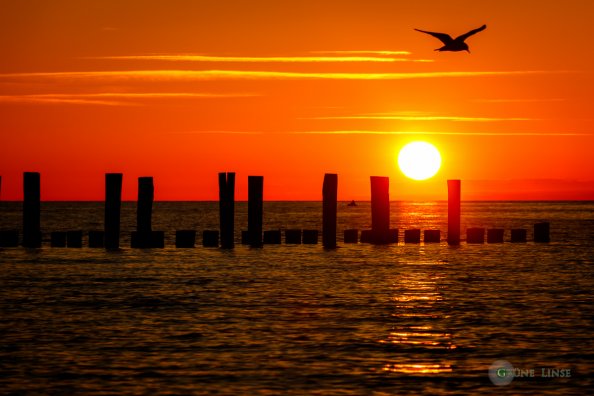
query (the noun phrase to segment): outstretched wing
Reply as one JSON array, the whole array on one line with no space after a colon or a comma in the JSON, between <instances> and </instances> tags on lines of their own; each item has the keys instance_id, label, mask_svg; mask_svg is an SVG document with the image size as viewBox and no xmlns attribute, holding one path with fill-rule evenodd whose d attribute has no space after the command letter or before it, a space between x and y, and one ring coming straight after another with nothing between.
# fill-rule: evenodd
<instances>
[{"instance_id":1,"label":"outstretched wing","mask_svg":"<svg viewBox=\"0 0 594 396\"><path fill-rule=\"evenodd\" d=\"M476 29L470 31L457 37L455 40L458 41L463 41L469 37L473 35L486 29L487 26L486 25L482 25L482 26Z\"/></svg>"},{"instance_id":2,"label":"outstretched wing","mask_svg":"<svg viewBox=\"0 0 594 396\"><path fill-rule=\"evenodd\" d=\"M426 31L418 29L413 29L415 30L423 33L428 34L438 39L443 42L444 46L454 41L449 34Z\"/></svg>"}]
</instances>

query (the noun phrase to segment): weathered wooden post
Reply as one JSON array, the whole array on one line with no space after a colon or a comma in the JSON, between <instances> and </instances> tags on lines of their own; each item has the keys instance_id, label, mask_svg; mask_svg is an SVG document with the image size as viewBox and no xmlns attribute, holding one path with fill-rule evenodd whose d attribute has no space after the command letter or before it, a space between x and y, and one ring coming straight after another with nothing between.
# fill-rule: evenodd
<instances>
[{"instance_id":1,"label":"weathered wooden post","mask_svg":"<svg viewBox=\"0 0 594 396\"><path fill-rule=\"evenodd\" d=\"M23 247L36 248L41 247L40 209L40 174L37 172L24 172L23 183L24 196L23 207Z\"/></svg>"},{"instance_id":2,"label":"weathered wooden post","mask_svg":"<svg viewBox=\"0 0 594 396\"><path fill-rule=\"evenodd\" d=\"M317 244L318 242L318 230L304 229L303 232L303 244Z\"/></svg>"},{"instance_id":3,"label":"weathered wooden post","mask_svg":"<svg viewBox=\"0 0 594 396\"><path fill-rule=\"evenodd\" d=\"M18 247L19 245L19 231L17 230L0 230L0 247Z\"/></svg>"},{"instance_id":4,"label":"weathered wooden post","mask_svg":"<svg viewBox=\"0 0 594 396\"><path fill-rule=\"evenodd\" d=\"M336 248L336 234L337 212L337 190L338 174L324 174L323 189L322 193L323 197L323 213L322 236L322 241L325 248Z\"/></svg>"},{"instance_id":5,"label":"weathered wooden post","mask_svg":"<svg viewBox=\"0 0 594 396\"><path fill-rule=\"evenodd\" d=\"M195 246L196 234L196 230L177 230L175 236L176 234L176 241L175 239L176 248L194 248Z\"/></svg>"},{"instance_id":6,"label":"weathered wooden post","mask_svg":"<svg viewBox=\"0 0 594 396\"><path fill-rule=\"evenodd\" d=\"M219 245L219 231L217 230L204 230L203 233L203 238L202 242L204 247L218 247Z\"/></svg>"},{"instance_id":7,"label":"weathered wooden post","mask_svg":"<svg viewBox=\"0 0 594 396\"><path fill-rule=\"evenodd\" d=\"M467 235L466 242L469 244L480 244L484 243L485 229L483 228L473 227L475 228L468 228L467 231Z\"/></svg>"},{"instance_id":8,"label":"weathered wooden post","mask_svg":"<svg viewBox=\"0 0 594 396\"><path fill-rule=\"evenodd\" d=\"M372 176L370 177L371 187L371 200L372 222L372 230L373 238L372 243L379 244L384 244L389 243L390 214L389 191L389 177Z\"/></svg>"},{"instance_id":9,"label":"weathered wooden post","mask_svg":"<svg viewBox=\"0 0 594 396\"><path fill-rule=\"evenodd\" d=\"M138 177L138 184L137 207L137 223L136 232L132 232L131 246L134 248L152 248L152 210L154 198L154 185L152 177Z\"/></svg>"},{"instance_id":10,"label":"weathered wooden post","mask_svg":"<svg viewBox=\"0 0 594 396\"><path fill-rule=\"evenodd\" d=\"M447 239L449 245L460 245L460 234L461 212L461 180L447 180L448 190L448 235Z\"/></svg>"},{"instance_id":11,"label":"weathered wooden post","mask_svg":"<svg viewBox=\"0 0 594 396\"><path fill-rule=\"evenodd\" d=\"M420 243L421 235L421 230L419 229L408 229L404 231L404 239L405 243L412 243L416 244Z\"/></svg>"},{"instance_id":12,"label":"weathered wooden post","mask_svg":"<svg viewBox=\"0 0 594 396\"><path fill-rule=\"evenodd\" d=\"M263 230L262 226L263 222L263 176L248 176L248 225L249 243L251 247L261 247L262 245Z\"/></svg>"},{"instance_id":13,"label":"weathered wooden post","mask_svg":"<svg viewBox=\"0 0 594 396\"><path fill-rule=\"evenodd\" d=\"M63 231L54 231L50 233L50 246L53 247L57 247L62 248L66 247L67 243L67 232Z\"/></svg>"},{"instance_id":14,"label":"weathered wooden post","mask_svg":"<svg viewBox=\"0 0 594 396\"><path fill-rule=\"evenodd\" d=\"M81 230L72 230L66 232L66 246L69 248L82 248L83 231Z\"/></svg>"},{"instance_id":15,"label":"weathered wooden post","mask_svg":"<svg viewBox=\"0 0 594 396\"><path fill-rule=\"evenodd\" d=\"M263 243L266 244L281 244L281 230L267 230L263 232Z\"/></svg>"},{"instance_id":16,"label":"weathered wooden post","mask_svg":"<svg viewBox=\"0 0 594 396\"><path fill-rule=\"evenodd\" d=\"M302 230L300 229L286 229L285 232L285 243L288 244L301 244L302 242Z\"/></svg>"},{"instance_id":17,"label":"weathered wooden post","mask_svg":"<svg viewBox=\"0 0 594 396\"><path fill-rule=\"evenodd\" d=\"M511 240L509 240L513 243L523 243L527 242L527 230L525 229L512 229L511 232Z\"/></svg>"},{"instance_id":18,"label":"weathered wooden post","mask_svg":"<svg viewBox=\"0 0 594 396\"><path fill-rule=\"evenodd\" d=\"M503 243L504 241L504 229L487 229L487 243Z\"/></svg>"},{"instance_id":19,"label":"weathered wooden post","mask_svg":"<svg viewBox=\"0 0 594 396\"><path fill-rule=\"evenodd\" d=\"M101 230L90 230L88 233L88 247L91 248L104 248L105 246L105 232Z\"/></svg>"},{"instance_id":20,"label":"weathered wooden post","mask_svg":"<svg viewBox=\"0 0 594 396\"><path fill-rule=\"evenodd\" d=\"M120 173L107 173L105 176L106 187L105 192L105 217L104 228L105 247L108 249L119 249L120 229L120 221L121 199L122 185L123 175Z\"/></svg>"},{"instance_id":21,"label":"weathered wooden post","mask_svg":"<svg viewBox=\"0 0 594 396\"><path fill-rule=\"evenodd\" d=\"M345 229L344 232L344 243L358 243L358 229Z\"/></svg>"},{"instance_id":22,"label":"weathered wooden post","mask_svg":"<svg viewBox=\"0 0 594 396\"><path fill-rule=\"evenodd\" d=\"M440 234L440 230L424 230L424 243L440 243L441 238Z\"/></svg>"},{"instance_id":23,"label":"weathered wooden post","mask_svg":"<svg viewBox=\"0 0 594 396\"><path fill-rule=\"evenodd\" d=\"M235 173L231 172L224 173L219 173L219 198L220 220L220 228L221 248L234 248L234 200L235 178Z\"/></svg>"},{"instance_id":24,"label":"weathered wooden post","mask_svg":"<svg viewBox=\"0 0 594 396\"><path fill-rule=\"evenodd\" d=\"M538 223L534 224L534 232L533 236L534 242L542 243L546 243L550 242L550 223L546 222L541 222L543 223Z\"/></svg>"}]
</instances>

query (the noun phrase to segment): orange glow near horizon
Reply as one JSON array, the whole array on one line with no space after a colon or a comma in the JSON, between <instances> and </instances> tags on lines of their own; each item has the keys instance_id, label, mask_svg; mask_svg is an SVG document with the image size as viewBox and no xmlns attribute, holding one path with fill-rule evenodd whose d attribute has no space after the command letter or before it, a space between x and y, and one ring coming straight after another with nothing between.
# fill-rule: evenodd
<instances>
[{"instance_id":1,"label":"orange glow near horizon","mask_svg":"<svg viewBox=\"0 0 594 396\"><path fill-rule=\"evenodd\" d=\"M217 172L237 172L237 199L247 199L247 175L263 175L266 200L320 200L323 174L339 173L339 200L369 200L369 175L389 176L393 200L438 200L447 198L446 179L463 179L463 199L594 200L594 54L589 49L594 28L589 20L594 13L594 2L569 0L561 5L532 0L522 2L503 0L490 5L464 0L449 2L422 0L414 3L346 0L340 2L255 0L251 2L182 1L114 1L61 0L54 2L5 2L0 5L0 37L4 54L0 69L0 200L22 199L22 171L41 171L43 200L102 200L105 172L124 172L124 199L135 200L137 176L154 176L156 200L217 200ZM414 141L430 141L442 154L442 165L435 177L422 181L409 180L395 165L394 156L402 146ZM467 40L472 53L433 52L440 42L413 28L459 34L484 24L489 27Z\"/></svg>"}]
</instances>

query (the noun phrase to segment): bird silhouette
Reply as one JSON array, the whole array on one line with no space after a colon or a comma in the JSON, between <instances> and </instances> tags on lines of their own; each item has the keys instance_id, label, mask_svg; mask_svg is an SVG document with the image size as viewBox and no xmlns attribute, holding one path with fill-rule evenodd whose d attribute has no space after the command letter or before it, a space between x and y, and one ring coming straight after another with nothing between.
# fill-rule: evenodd
<instances>
[{"instance_id":1,"label":"bird silhouette","mask_svg":"<svg viewBox=\"0 0 594 396\"><path fill-rule=\"evenodd\" d=\"M486 29L487 25L483 25L476 29L472 30L453 39L450 35L443 33L434 32L426 31L418 29L413 30L428 34L440 40L444 45L443 47L435 49L435 51L466 51L470 53L469 47L464 41L469 37L473 35Z\"/></svg>"}]
</instances>

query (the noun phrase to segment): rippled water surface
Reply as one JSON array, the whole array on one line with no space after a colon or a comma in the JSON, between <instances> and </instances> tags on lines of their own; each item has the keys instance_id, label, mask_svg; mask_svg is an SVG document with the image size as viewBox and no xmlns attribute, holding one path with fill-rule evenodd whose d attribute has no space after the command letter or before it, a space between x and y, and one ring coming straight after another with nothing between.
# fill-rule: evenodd
<instances>
[{"instance_id":1,"label":"rippled water surface","mask_svg":"<svg viewBox=\"0 0 594 396\"><path fill-rule=\"evenodd\" d=\"M151 250L129 249L129 232L135 226L135 204L123 205L122 250L48 248L47 241L42 249L0 248L0 393L65 394L350 394L457 394L461 393L514 394L585 394L594 387L594 269L594 203L560 203L464 202L462 229L473 226L506 228L528 228L538 221L551 221L551 243L465 245L453 248L446 244L370 246L341 244L338 249L327 251L319 245L282 245L253 249L239 245L229 251L199 247L185 250L172 248L174 229L218 229L217 203L155 203L154 228L166 231L168 248ZM102 227L102 203L42 203L42 228L46 232L63 229L97 229ZM265 228L321 228L321 203L265 203ZM446 203L392 203L392 226L447 230ZM516 368L536 370L537 377L516 378L508 386L495 386L488 377L488 367L496 360L507 360ZM339 204L339 242L344 228L369 228L370 204L364 203L353 209ZM0 228L19 228L21 204L1 202ZM570 369L571 378L538 377L542 368ZM246 222L245 203L237 203L236 238Z\"/></svg>"}]
</instances>

